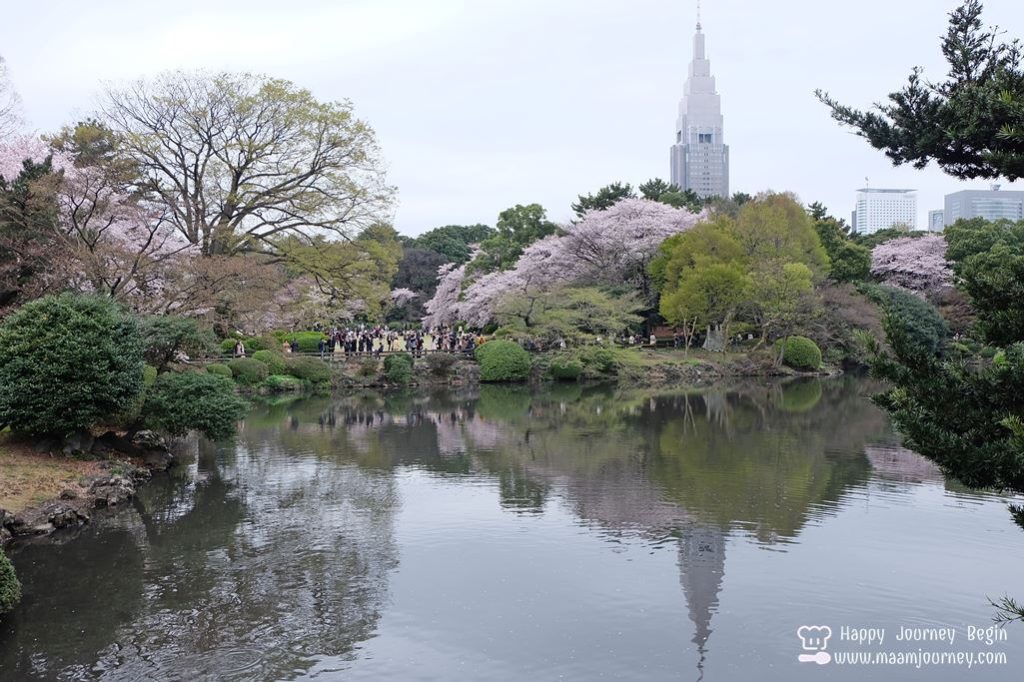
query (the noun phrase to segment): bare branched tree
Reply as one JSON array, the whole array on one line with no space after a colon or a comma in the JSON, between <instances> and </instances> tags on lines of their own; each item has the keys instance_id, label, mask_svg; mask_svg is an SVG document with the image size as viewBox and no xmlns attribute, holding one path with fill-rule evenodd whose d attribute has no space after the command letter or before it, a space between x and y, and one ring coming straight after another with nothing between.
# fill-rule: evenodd
<instances>
[{"instance_id":1,"label":"bare branched tree","mask_svg":"<svg viewBox=\"0 0 1024 682\"><path fill-rule=\"evenodd\" d=\"M108 88L100 110L103 122L118 133L142 175L140 185L150 198L165 206L173 226L205 256L258 252L282 256L280 245L286 237L311 244L319 237L346 237L386 215L395 191L386 184L374 130L354 116L350 102L320 102L309 92L287 81L254 74L170 72L150 81L140 81L124 89Z\"/></svg>"},{"instance_id":2,"label":"bare branched tree","mask_svg":"<svg viewBox=\"0 0 1024 682\"><path fill-rule=\"evenodd\" d=\"M0 140L13 133L20 127L22 122L21 115L21 100L10 81L5 60L0 55Z\"/></svg>"}]
</instances>

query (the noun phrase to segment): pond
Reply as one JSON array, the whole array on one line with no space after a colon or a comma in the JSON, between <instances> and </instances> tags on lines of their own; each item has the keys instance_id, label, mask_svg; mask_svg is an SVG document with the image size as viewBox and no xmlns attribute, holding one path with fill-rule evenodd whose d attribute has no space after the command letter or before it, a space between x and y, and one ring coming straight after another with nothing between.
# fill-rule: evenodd
<instances>
[{"instance_id":1,"label":"pond","mask_svg":"<svg viewBox=\"0 0 1024 682\"><path fill-rule=\"evenodd\" d=\"M0 621L1 680L779 680L1017 680L1024 655L1024 625L1014 624L985 641L968 641L969 627L987 628L996 612L989 599L1024 595L1024 530L1014 525L1004 497L962 489L913 452L902 449L886 417L866 399L874 387L861 379L845 379L657 393L570 385L540 390L487 386L471 391L307 399L255 408L232 443L182 442L183 464L144 487L134 503L74 533L21 544L12 553L26 596L17 611ZM960 655L962 662L853 664L843 656L867 652ZM829 626L829 664L798 662L798 654L819 655L796 633L801 626ZM949 627L955 639L897 640L899 634L943 638Z\"/></svg>"}]
</instances>

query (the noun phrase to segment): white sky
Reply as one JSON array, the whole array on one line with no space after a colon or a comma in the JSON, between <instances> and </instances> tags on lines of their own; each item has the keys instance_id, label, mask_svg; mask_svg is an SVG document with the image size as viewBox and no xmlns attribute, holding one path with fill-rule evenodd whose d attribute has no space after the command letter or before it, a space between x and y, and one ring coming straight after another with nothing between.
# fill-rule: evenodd
<instances>
[{"instance_id":1,"label":"white sky","mask_svg":"<svg viewBox=\"0 0 1024 682\"><path fill-rule=\"evenodd\" d=\"M5 2L0 17L0 46L33 128L46 132L88 114L102 81L121 82L173 68L249 70L289 78L324 99L351 98L358 114L376 129L400 200L395 219L398 231L412 235L442 224L493 223L501 210L517 203L542 203L554 220L568 219L574 198L617 179L637 184L656 175L668 179L669 148L692 47L696 0L251 0L154 2L145 0L50 0L45 3ZM869 177L871 186L919 189L920 228L929 209L941 207L943 194L965 188L987 188L987 182L961 183L934 169L893 168L882 154L837 126L812 95L816 86L827 89L846 103L865 107L902 85L914 64L936 79L945 74L938 41L958 0L778 0L704 0L703 20L713 72L723 99L726 141L731 147L731 191L790 190L806 202L821 200L836 214L849 219L856 189ZM1024 37L1024 4L1018 0L986 0L986 21L1008 28L1010 37Z\"/></svg>"}]
</instances>

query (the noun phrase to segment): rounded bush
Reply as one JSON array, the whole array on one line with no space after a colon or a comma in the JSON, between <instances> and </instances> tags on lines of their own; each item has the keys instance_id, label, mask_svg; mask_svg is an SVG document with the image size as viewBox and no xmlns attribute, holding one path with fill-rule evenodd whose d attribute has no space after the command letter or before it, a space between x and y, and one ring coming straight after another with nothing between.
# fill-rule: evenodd
<instances>
[{"instance_id":1,"label":"rounded bush","mask_svg":"<svg viewBox=\"0 0 1024 682\"><path fill-rule=\"evenodd\" d=\"M301 357L285 358L286 375L287 374L314 385L320 385L329 383L331 379L330 369L325 362L317 358Z\"/></svg>"},{"instance_id":2,"label":"rounded bush","mask_svg":"<svg viewBox=\"0 0 1024 682\"><path fill-rule=\"evenodd\" d=\"M580 351L580 360L587 366L603 374L610 374L616 371L618 367L618 362L614 351L608 348L598 347L586 347Z\"/></svg>"},{"instance_id":3,"label":"rounded bush","mask_svg":"<svg viewBox=\"0 0 1024 682\"><path fill-rule=\"evenodd\" d=\"M475 356L481 367L480 374L481 382L510 382L525 381L529 375L531 362L529 354L519 345L510 341L495 340L483 344L476 349Z\"/></svg>"},{"instance_id":4,"label":"rounded bush","mask_svg":"<svg viewBox=\"0 0 1024 682\"><path fill-rule=\"evenodd\" d=\"M269 374L267 366L263 363L251 358L238 358L227 363L236 382L245 386L254 386L263 382Z\"/></svg>"},{"instance_id":5,"label":"rounded bush","mask_svg":"<svg viewBox=\"0 0 1024 682\"><path fill-rule=\"evenodd\" d=\"M582 363L576 360L554 359L550 366L550 373L553 378L557 380L570 381L578 380L583 371L583 367Z\"/></svg>"},{"instance_id":6,"label":"rounded bush","mask_svg":"<svg viewBox=\"0 0 1024 682\"><path fill-rule=\"evenodd\" d=\"M400 384L405 384L411 381L413 374L413 357L407 353L396 353L386 357L384 361L384 374L385 378L389 383Z\"/></svg>"},{"instance_id":7,"label":"rounded bush","mask_svg":"<svg viewBox=\"0 0 1024 682\"><path fill-rule=\"evenodd\" d=\"M301 390L303 385L302 381L294 376L276 374L268 377L263 384L267 389L273 392L285 392Z\"/></svg>"},{"instance_id":8,"label":"rounded bush","mask_svg":"<svg viewBox=\"0 0 1024 682\"><path fill-rule=\"evenodd\" d=\"M433 376L443 377L448 375L457 361L457 358L452 354L445 352L440 353L432 353L426 356L426 362L428 370Z\"/></svg>"},{"instance_id":9,"label":"rounded bush","mask_svg":"<svg viewBox=\"0 0 1024 682\"><path fill-rule=\"evenodd\" d=\"M6 318L0 328L0 424L9 424L12 429L34 435L55 434L64 435L99 424L113 416L129 411L143 390L144 367L142 339L137 321L109 299L91 296L65 294L32 301Z\"/></svg>"},{"instance_id":10,"label":"rounded bush","mask_svg":"<svg viewBox=\"0 0 1024 682\"><path fill-rule=\"evenodd\" d=\"M232 371L227 365L219 363L212 363L206 366L206 371L210 374L212 374L225 377L229 379L233 377Z\"/></svg>"},{"instance_id":11,"label":"rounded bush","mask_svg":"<svg viewBox=\"0 0 1024 682\"><path fill-rule=\"evenodd\" d=\"M0 615L13 609L20 600L21 596L21 585L16 575L14 567L1 549L0 552Z\"/></svg>"},{"instance_id":12,"label":"rounded bush","mask_svg":"<svg viewBox=\"0 0 1024 682\"><path fill-rule=\"evenodd\" d=\"M286 374L287 370L284 358L279 354L269 350L260 350L252 353L252 358L266 365L270 375L281 375Z\"/></svg>"},{"instance_id":13,"label":"rounded bush","mask_svg":"<svg viewBox=\"0 0 1024 682\"><path fill-rule=\"evenodd\" d=\"M803 370L816 370L820 368L822 357L820 349L814 341L808 338L800 336L792 336L785 339L783 350L783 363L793 368Z\"/></svg>"},{"instance_id":14,"label":"rounded bush","mask_svg":"<svg viewBox=\"0 0 1024 682\"><path fill-rule=\"evenodd\" d=\"M146 423L150 428L176 436L183 435L191 430L197 430L213 440L223 440L234 434L236 422L243 418L249 405L236 394L233 383L225 377L203 372L163 373L148 394L143 412Z\"/></svg>"},{"instance_id":15,"label":"rounded bush","mask_svg":"<svg viewBox=\"0 0 1024 682\"><path fill-rule=\"evenodd\" d=\"M143 372L143 385L148 388L153 385L156 381L159 373L156 367L149 365L145 365Z\"/></svg>"}]
</instances>

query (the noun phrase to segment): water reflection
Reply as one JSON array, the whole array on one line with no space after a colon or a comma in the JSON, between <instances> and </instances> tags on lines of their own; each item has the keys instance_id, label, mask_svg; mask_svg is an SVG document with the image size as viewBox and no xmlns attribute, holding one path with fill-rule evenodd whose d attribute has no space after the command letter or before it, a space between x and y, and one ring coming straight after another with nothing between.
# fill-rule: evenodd
<instances>
[{"instance_id":1,"label":"water reflection","mask_svg":"<svg viewBox=\"0 0 1024 682\"><path fill-rule=\"evenodd\" d=\"M0 679L293 679L312 674L388 677L379 660L415 659L406 620L425 630L427 639L444 639L423 620L441 619L439 604L426 617L407 614L388 626L392 586L402 558L462 526L467 539L435 570L454 572L460 561L476 561L480 572L500 575L513 534L536 528L535 544L513 544L522 552L548 553L556 537L564 560L576 560L560 520L615 549L631 541L675 557L678 582L658 599L691 623L690 648L660 653L675 670L685 663L697 678L704 675L710 650L737 643L714 635L729 562L750 562L736 554L735 542L784 554L803 542L806 530L840 513L852 493L874 486L942 485L942 475L915 454L897 447L886 418L863 397L872 388L857 380L748 384L711 391L657 393L565 384L542 392L493 386L459 392L375 394L265 404L247 418L233 444L217 446L197 439L183 443L189 463L144 489L134 505L61 542L29 543L15 549L14 561L25 583L25 602L0 625ZM593 668L566 667L560 674L583 680L615 665L655 665L644 641L637 640L614 661L592 660ZM435 502L414 519L403 515L403 499L414 494L423 477L445 486L446 511ZM519 641L517 626L536 628L539 624L516 621L517 602L462 605L510 612L509 648ZM406 643L398 658L365 653L374 637ZM483 499L513 524L473 525ZM509 676L493 655L475 677L497 679ZM586 605L594 619L624 617L611 603ZM439 573L414 577L423 604ZM428 661L411 660L389 676L406 677ZM535 673L552 677L555 669L538 653ZM666 615L650 625L672 631L676 622ZM637 558L636 575L648 569ZM610 594L619 585L599 583ZM470 624L462 638L473 640Z\"/></svg>"}]
</instances>

